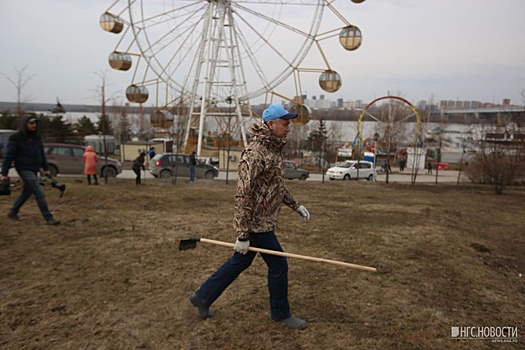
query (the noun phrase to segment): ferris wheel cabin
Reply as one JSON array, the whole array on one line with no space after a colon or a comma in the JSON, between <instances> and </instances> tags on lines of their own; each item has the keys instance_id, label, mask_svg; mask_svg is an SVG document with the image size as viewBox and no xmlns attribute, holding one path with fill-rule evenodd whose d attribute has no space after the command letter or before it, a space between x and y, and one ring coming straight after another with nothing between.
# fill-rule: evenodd
<instances>
[{"instance_id":1,"label":"ferris wheel cabin","mask_svg":"<svg viewBox=\"0 0 525 350\"><path fill-rule=\"evenodd\" d=\"M170 113L165 113L159 110L156 110L150 117L150 122L152 126L156 129L165 129L171 127L173 123L174 119L173 115Z\"/></svg>"},{"instance_id":2,"label":"ferris wheel cabin","mask_svg":"<svg viewBox=\"0 0 525 350\"><path fill-rule=\"evenodd\" d=\"M130 55L126 53L116 52L111 53L108 60L111 67L112 68L116 70L127 71L132 65L132 60Z\"/></svg>"},{"instance_id":3,"label":"ferris wheel cabin","mask_svg":"<svg viewBox=\"0 0 525 350\"><path fill-rule=\"evenodd\" d=\"M107 13L102 14L99 21L101 28L106 31L109 32L117 34L121 32L124 26L124 23L121 18L110 13L106 12Z\"/></svg>"},{"instance_id":4,"label":"ferris wheel cabin","mask_svg":"<svg viewBox=\"0 0 525 350\"><path fill-rule=\"evenodd\" d=\"M298 114L297 118L292 119L293 124L303 125L307 123L310 119L311 112L309 108L305 105L293 105L290 109L290 113Z\"/></svg>"},{"instance_id":5,"label":"ferris wheel cabin","mask_svg":"<svg viewBox=\"0 0 525 350\"><path fill-rule=\"evenodd\" d=\"M136 103L143 103L147 101L149 96L149 92L145 86L138 86L133 84L133 85L128 86L126 90L126 96L129 102Z\"/></svg>"},{"instance_id":6,"label":"ferris wheel cabin","mask_svg":"<svg viewBox=\"0 0 525 350\"><path fill-rule=\"evenodd\" d=\"M342 83L340 75L335 71L333 70L326 70L320 75L319 80L319 84L322 89L327 92L336 92L341 87Z\"/></svg>"},{"instance_id":7,"label":"ferris wheel cabin","mask_svg":"<svg viewBox=\"0 0 525 350\"><path fill-rule=\"evenodd\" d=\"M341 44L346 50L351 51L355 50L360 47L362 40L362 36L361 32L358 27L351 25L341 29L339 36L339 40Z\"/></svg>"}]
</instances>

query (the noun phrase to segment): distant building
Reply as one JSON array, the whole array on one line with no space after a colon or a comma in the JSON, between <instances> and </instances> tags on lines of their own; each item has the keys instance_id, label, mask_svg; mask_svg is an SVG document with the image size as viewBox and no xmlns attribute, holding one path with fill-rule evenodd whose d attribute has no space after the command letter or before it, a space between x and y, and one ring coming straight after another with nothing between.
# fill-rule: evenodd
<instances>
[{"instance_id":1,"label":"distant building","mask_svg":"<svg viewBox=\"0 0 525 350\"><path fill-rule=\"evenodd\" d=\"M469 108L480 108L482 104L480 101L471 101L471 107Z\"/></svg>"},{"instance_id":2,"label":"distant building","mask_svg":"<svg viewBox=\"0 0 525 350\"><path fill-rule=\"evenodd\" d=\"M352 101L343 101L343 103L342 107L348 109L354 109L354 102Z\"/></svg>"},{"instance_id":3,"label":"distant building","mask_svg":"<svg viewBox=\"0 0 525 350\"><path fill-rule=\"evenodd\" d=\"M325 100L323 95L321 95L319 100L316 101L315 106L318 109L328 109L332 108L332 102L329 100Z\"/></svg>"}]
</instances>

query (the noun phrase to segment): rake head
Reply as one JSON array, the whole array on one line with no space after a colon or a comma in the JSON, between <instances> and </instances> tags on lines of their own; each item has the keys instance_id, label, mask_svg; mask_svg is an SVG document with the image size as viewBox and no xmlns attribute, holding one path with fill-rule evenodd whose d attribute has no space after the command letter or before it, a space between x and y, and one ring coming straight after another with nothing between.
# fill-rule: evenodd
<instances>
[{"instance_id":1,"label":"rake head","mask_svg":"<svg viewBox=\"0 0 525 350\"><path fill-rule=\"evenodd\" d=\"M187 250L196 248L198 242L200 241L200 237L190 237L190 238L182 240L180 240L179 247L179 251Z\"/></svg>"}]
</instances>

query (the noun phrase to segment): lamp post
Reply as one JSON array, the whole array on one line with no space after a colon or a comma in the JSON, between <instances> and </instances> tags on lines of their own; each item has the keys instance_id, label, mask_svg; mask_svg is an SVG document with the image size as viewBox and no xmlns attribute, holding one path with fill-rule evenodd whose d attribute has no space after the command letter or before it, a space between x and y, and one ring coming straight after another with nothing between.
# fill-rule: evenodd
<instances>
[{"instance_id":1,"label":"lamp post","mask_svg":"<svg viewBox=\"0 0 525 350\"><path fill-rule=\"evenodd\" d=\"M377 142L379 138L379 134L377 132L373 134L374 142L374 177L374 181L377 181L376 177L377 173L376 169L377 157Z\"/></svg>"},{"instance_id":2,"label":"lamp post","mask_svg":"<svg viewBox=\"0 0 525 350\"><path fill-rule=\"evenodd\" d=\"M233 100L231 96L226 97L226 102L227 102L229 106L228 113L228 131L227 138L228 136L227 148L227 152L226 173L226 184L228 184L229 174L230 153L230 148L231 150L230 144L230 140L231 134L230 136L231 130L230 132L231 112L232 104Z\"/></svg>"}]
</instances>

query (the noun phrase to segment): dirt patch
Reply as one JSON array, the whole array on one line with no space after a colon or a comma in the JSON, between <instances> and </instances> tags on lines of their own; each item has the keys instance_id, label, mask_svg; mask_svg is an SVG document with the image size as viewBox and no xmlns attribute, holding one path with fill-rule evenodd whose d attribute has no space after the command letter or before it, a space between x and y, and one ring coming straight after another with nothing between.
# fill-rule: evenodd
<instances>
[{"instance_id":1,"label":"dirt patch","mask_svg":"<svg viewBox=\"0 0 525 350\"><path fill-rule=\"evenodd\" d=\"M16 188L10 197L0 197L1 228L0 245L0 349L402 349L461 349L520 348L524 344L494 344L487 340L451 340L451 326L512 326L524 331L525 286L525 247L525 192L515 189L508 195L494 197L492 188L446 185L410 185L361 182L288 182L289 188L310 211L312 219L304 224L287 207L283 209L277 233L286 251L376 267L378 272L372 273L289 258L290 300L294 314L309 320L309 328L302 332L290 331L270 321L265 263L260 258L212 305L217 317L202 322L186 297L226 260L231 253L230 249L202 243L193 251L178 252L178 242L194 235L233 243L235 236L232 226L234 183L226 184L222 181L178 182L148 180L144 186L136 188L132 180L111 179L108 185L89 186L79 181L64 179L68 190L62 199L53 188L45 188L50 207L63 224L55 228L45 225L32 198L21 211L22 222L8 221L5 214L19 192Z\"/></svg>"}]
</instances>

